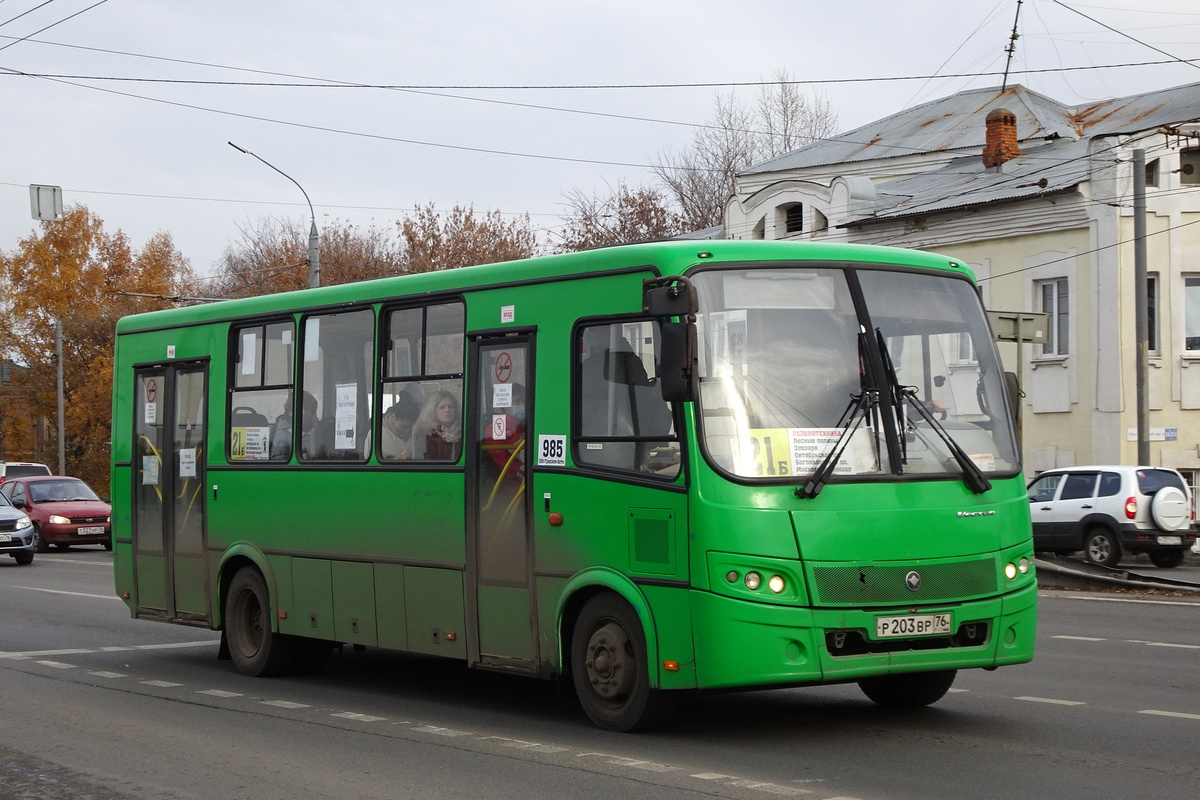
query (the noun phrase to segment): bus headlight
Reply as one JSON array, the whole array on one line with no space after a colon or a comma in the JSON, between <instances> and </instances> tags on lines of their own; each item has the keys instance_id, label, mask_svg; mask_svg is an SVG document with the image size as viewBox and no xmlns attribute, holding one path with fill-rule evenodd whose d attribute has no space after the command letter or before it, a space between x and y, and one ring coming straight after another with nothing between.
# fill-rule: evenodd
<instances>
[{"instance_id":1,"label":"bus headlight","mask_svg":"<svg viewBox=\"0 0 1200 800\"><path fill-rule=\"evenodd\" d=\"M1016 578L1018 571L1017 566L1011 562L1008 562L1005 567L1005 575L1008 580L1012 580Z\"/></svg>"},{"instance_id":2,"label":"bus headlight","mask_svg":"<svg viewBox=\"0 0 1200 800\"><path fill-rule=\"evenodd\" d=\"M1026 574L1030 571L1031 565L1029 559L1023 556L1018 563L1018 569L1021 574Z\"/></svg>"},{"instance_id":3,"label":"bus headlight","mask_svg":"<svg viewBox=\"0 0 1200 800\"><path fill-rule=\"evenodd\" d=\"M762 582L761 576L758 572L751 571L746 574L744 581L746 588L752 590L756 590L760 587Z\"/></svg>"},{"instance_id":4,"label":"bus headlight","mask_svg":"<svg viewBox=\"0 0 1200 800\"><path fill-rule=\"evenodd\" d=\"M768 586L773 593L778 594L783 592L786 587L784 579L778 575L773 575L768 582Z\"/></svg>"}]
</instances>

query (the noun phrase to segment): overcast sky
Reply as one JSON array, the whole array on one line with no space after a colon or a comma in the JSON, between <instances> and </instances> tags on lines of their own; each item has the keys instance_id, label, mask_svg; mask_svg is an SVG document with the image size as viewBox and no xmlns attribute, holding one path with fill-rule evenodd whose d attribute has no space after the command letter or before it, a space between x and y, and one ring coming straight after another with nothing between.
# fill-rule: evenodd
<instances>
[{"instance_id":1,"label":"overcast sky","mask_svg":"<svg viewBox=\"0 0 1200 800\"><path fill-rule=\"evenodd\" d=\"M603 193L623 180L636 187L654 180L648 166L662 152L687 148L695 124L709 120L716 91L753 103L757 86L782 67L830 100L843 131L966 88L1000 86L1018 0L863 0L843 2L509 0L411 3L400 0L0 0L0 250L11 251L32 229L28 185L61 185L67 204L83 203L139 249L154 232L167 230L198 272L208 274L242 227L269 215L308 223L308 208L295 185L226 142L249 149L295 179L315 205L318 228L332 220L387 226L417 205L473 205L477 211L528 212L535 226L553 231L572 189ZM1071 105L1200 81L1200 57L1200 6L1193 0L1024 0L1009 80ZM419 89L349 87L345 84L423 87Z\"/></svg>"}]
</instances>

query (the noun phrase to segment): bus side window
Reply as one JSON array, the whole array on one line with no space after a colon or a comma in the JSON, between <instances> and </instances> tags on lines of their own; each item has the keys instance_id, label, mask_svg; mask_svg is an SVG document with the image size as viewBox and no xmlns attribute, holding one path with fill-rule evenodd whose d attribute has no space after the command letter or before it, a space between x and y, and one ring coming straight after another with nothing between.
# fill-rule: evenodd
<instances>
[{"instance_id":1,"label":"bus side window","mask_svg":"<svg viewBox=\"0 0 1200 800\"><path fill-rule=\"evenodd\" d=\"M652 474L673 479L679 472L679 444L675 433L671 406L662 398L655 374L655 347L658 329L651 320L590 326L580 329L576 342L577 394L575 398L576 431L575 461L580 464Z\"/></svg>"},{"instance_id":2,"label":"bus side window","mask_svg":"<svg viewBox=\"0 0 1200 800\"><path fill-rule=\"evenodd\" d=\"M277 437L278 420L290 412L294 355L294 323L289 320L231 329L230 343L232 375L225 438L229 459L233 463L265 461L288 461L291 454L290 436Z\"/></svg>"},{"instance_id":3,"label":"bus side window","mask_svg":"<svg viewBox=\"0 0 1200 800\"><path fill-rule=\"evenodd\" d=\"M311 430L302 429L297 433L303 445L299 454L300 460L362 460L372 396L373 343L375 326L373 309L365 309L312 316L305 318L301 383L306 393L315 398L318 408L315 421L307 423Z\"/></svg>"}]
</instances>

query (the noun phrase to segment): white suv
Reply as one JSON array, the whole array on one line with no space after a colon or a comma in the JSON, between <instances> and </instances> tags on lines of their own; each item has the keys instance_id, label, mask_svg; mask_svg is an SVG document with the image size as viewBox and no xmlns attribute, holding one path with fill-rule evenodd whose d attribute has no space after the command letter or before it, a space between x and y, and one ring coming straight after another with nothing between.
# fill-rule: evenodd
<instances>
[{"instance_id":1,"label":"white suv","mask_svg":"<svg viewBox=\"0 0 1200 800\"><path fill-rule=\"evenodd\" d=\"M1191 491L1181 475L1173 469L1139 466L1082 466L1049 470L1039 475L1028 487L1035 551L1066 554L1083 550L1088 561L1106 566L1116 566L1123 554L1147 553L1153 564L1160 567L1175 567L1183 563L1186 551L1196 543Z\"/></svg>"}]
</instances>

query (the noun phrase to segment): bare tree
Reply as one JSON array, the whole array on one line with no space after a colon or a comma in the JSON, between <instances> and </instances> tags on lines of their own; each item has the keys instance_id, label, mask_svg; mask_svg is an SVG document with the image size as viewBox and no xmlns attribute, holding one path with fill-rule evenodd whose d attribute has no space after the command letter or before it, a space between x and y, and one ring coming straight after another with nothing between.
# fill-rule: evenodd
<instances>
[{"instance_id":1,"label":"bare tree","mask_svg":"<svg viewBox=\"0 0 1200 800\"><path fill-rule=\"evenodd\" d=\"M571 211L561 234L561 243L556 249L560 252L571 252L604 246L664 238L680 234L687 230L681 215L669 208L669 201L661 188L643 187L631 190L623 181L616 189L605 196L575 190L565 195Z\"/></svg>"},{"instance_id":2,"label":"bare tree","mask_svg":"<svg viewBox=\"0 0 1200 800\"><path fill-rule=\"evenodd\" d=\"M732 194L736 174L759 162L791 151L836 132L838 122L836 113L827 97L820 96L810 99L801 94L788 70L780 68L775 75L776 83L761 88L754 111L742 105L732 93L715 95L713 118L695 131L690 148L681 153L667 152L660 154L654 171L680 209L688 230L698 230L722 223L724 205Z\"/></svg>"}]
</instances>

